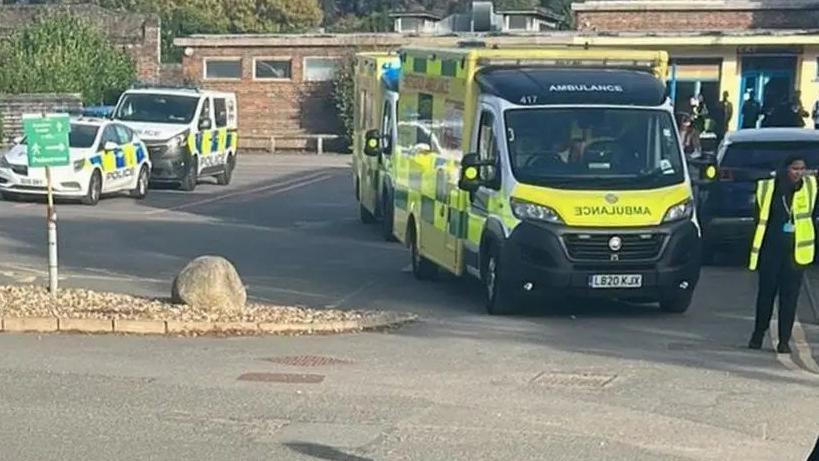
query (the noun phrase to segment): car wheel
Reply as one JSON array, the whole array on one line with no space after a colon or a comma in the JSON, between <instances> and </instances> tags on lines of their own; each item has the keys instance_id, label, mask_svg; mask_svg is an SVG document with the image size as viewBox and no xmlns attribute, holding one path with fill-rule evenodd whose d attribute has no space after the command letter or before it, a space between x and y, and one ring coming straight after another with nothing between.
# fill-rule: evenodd
<instances>
[{"instance_id":1,"label":"car wheel","mask_svg":"<svg viewBox=\"0 0 819 461\"><path fill-rule=\"evenodd\" d=\"M189 167L184 178L183 179L181 185L181 189L189 192L194 191L197 185L198 177L198 159L195 157L193 157L189 165Z\"/></svg>"},{"instance_id":2,"label":"car wheel","mask_svg":"<svg viewBox=\"0 0 819 461\"><path fill-rule=\"evenodd\" d=\"M92 175L89 181L88 189L86 195L82 200L82 203L85 205L92 206L97 205L101 197L102 185L102 178L101 174L99 170L95 170Z\"/></svg>"},{"instance_id":3,"label":"car wheel","mask_svg":"<svg viewBox=\"0 0 819 461\"><path fill-rule=\"evenodd\" d=\"M135 188L132 190L130 195L134 198L138 200L142 200L147 196L149 184L149 171L147 166L143 165L140 171Z\"/></svg>"},{"instance_id":4,"label":"car wheel","mask_svg":"<svg viewBox=\"0 0 819 461\"><path fill-rule=\"evenodd\" d=\"M680 314L686 312L690 306L692 302L693 293L690 291L676 291L672 294L669 294L662 296L659 303L660 312Z\"/></svg>"},{"instance_id":5,"label":"car wheel","mask_svg":"<svg viewBox=\"0 0 819 461\"><path fill-rule=\"evenodd\" d=\"M519 297L515 295L511 286L504 275L500 261L500 253L496 245L492 245L487 255L487 261L483 271L483 280L485 291L485 302L488 314L497 316L514 314L516 311L516 305Z\"/></svg>"},{"instance_id":6,"label":"car wheel","mask_svg":"<svg viewBox=\"0 0 819 461\"><path fill-rule=\"evenodd\" d=\"M218 184L224 186L229 185L232 179L232 174L235 167L235 156L230 155L226 164L224 172L220 174L216 177Z\"/></svg>"},{"instance_id":7,"label":"car wheel","mask_svg":"<svg viewBox=\"0 0 819 461\"><path fill-rule=\"evenodd\" d=\"M384 239L389 242L393 242L396 241L393 231L394 219L394 204L389 193L385 191L382 198L382 210L383 208L381 227L381 232Z\"/></svg>"},{"instance_id":8,"label":"car wheel","mask_svg":"<svg viewBox=\"0 0 819 461\"><path fill-rule=\"evenodd\" d=\"M411 221L408 240L409 241L412 264L412 272L416 279L421 280L432 280L437 276L438 270L434 263L423 257L420 253L417 236L415 230L415 225Z\"/></svg>"}]
</instances>

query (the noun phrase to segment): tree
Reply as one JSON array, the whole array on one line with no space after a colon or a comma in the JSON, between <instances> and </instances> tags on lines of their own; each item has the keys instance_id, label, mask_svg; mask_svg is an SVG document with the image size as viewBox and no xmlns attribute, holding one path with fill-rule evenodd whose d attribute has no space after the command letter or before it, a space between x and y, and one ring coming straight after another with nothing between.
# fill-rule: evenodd
<instances>
[{"instance_id":1,"label":"tree","mask_svg":"<svg viewBox=\"0 0 819 461\"><path fill-rule=\"evenodd\" d=\"M339 119L342 123L344 132L345 139L348 143L352 141L354 134L355 87L354 81L355 63L353 56L348 56L337 69L333 82L333 98Z\"/></svg>"},{"instance_id":2,"label":"tree","mask_svg":"<svg viewBox=\"0 0 819 461\"><path fill-rule=\"evenodd\" d=\"M224 0L226 13L230 22L230 31L236 33L290 32L298 31L318 26L322 20L322 11L317 0Z\"/></svg>"},{"instance_id":3,"label":"tree","mask_svg":"<svg viewBox=\"0 0 819 461\"><path fill-rule=\"evenodd\" d=\"M122 50L112 45L103 32L83 18L62 12L56 12L39 16L25 28L14 33L0 44L0 93L71 92L81 94L85 103L109 103L135 80L135 65L129 56Z\"/></svg>"}]
</instances>

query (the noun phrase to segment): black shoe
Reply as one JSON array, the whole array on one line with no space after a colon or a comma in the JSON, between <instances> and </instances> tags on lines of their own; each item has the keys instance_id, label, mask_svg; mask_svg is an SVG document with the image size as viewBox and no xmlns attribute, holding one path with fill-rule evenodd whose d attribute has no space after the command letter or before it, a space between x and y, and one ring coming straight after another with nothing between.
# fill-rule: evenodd
<instances>
[{"instance_id":1,"label":"black shoe","mask_svg":"<svg viewBox=\"0 0 819 461\"><path fill-rule=\"evenodd\" d=\"M764 333L760 334L755 332L749 342L748 347L751 349L757 350L761 349L763 342L764 337Z\"/></svg>"},{"instance_id":2,"label":"black shoe","mask_svg":"<svg viewBox=\"0 0 819 461\"><path fill-rule=\"evenodd\" d=\"M791 349L788 343L786 342L782 342L780 341L777 347L777 353L782 354L789 354L791 353Z\"/></svg>"}]
</instances>

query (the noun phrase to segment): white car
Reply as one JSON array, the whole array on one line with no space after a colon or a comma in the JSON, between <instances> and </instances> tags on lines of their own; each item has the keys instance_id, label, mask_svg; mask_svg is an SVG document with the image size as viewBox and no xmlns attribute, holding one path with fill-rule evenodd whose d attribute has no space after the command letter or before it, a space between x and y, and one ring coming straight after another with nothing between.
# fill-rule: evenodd
<instances>
[{"instance_id":1,"label":"white car","mask_svg":"<svg viewBox=\"0 0 819 461\"><path fill-rule=\"evenodd\" d=\"M102 195L125 191L135 198L142 199L147 195L151 166L147 148L131 129L121 123L98 119L73 119L69 136L70 156L70 165L51 168L52 187L55 197L80 199L85 205L96 205ZM5 156L0 156L0 193L5 199L23 196L41 196L47 194L47 188L45 168L29 168L25 139L21 137Z\"/></svg>"}]
</instances>

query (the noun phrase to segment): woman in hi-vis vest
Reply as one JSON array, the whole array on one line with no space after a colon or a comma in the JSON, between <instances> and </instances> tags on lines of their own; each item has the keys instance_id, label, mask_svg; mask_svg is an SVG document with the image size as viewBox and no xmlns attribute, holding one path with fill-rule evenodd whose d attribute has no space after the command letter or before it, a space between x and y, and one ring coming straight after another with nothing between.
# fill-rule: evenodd
<instances>
[{"instance_id":1,"label":"woman in hi-vis vest","mask_svg":"<svg viewBox=\"0 0 819 461\"><path fill-rule=\"evenodd\" d=\"M756 190L756 229L753 239L750 258L750 269L759 271L759 283L757 300L755 329L748 346L753 349L760 349L772 316L774 300L778 294L779 302L778 327L779 342L776 348L778 353L790 353L789 344L795 317L804 268L813 262L815 250L815 234L814 225L817 184L816 177L807 173L805 159L798 156L789 156L773 178L758 180Z\"/></svg>"}]
</instances>

